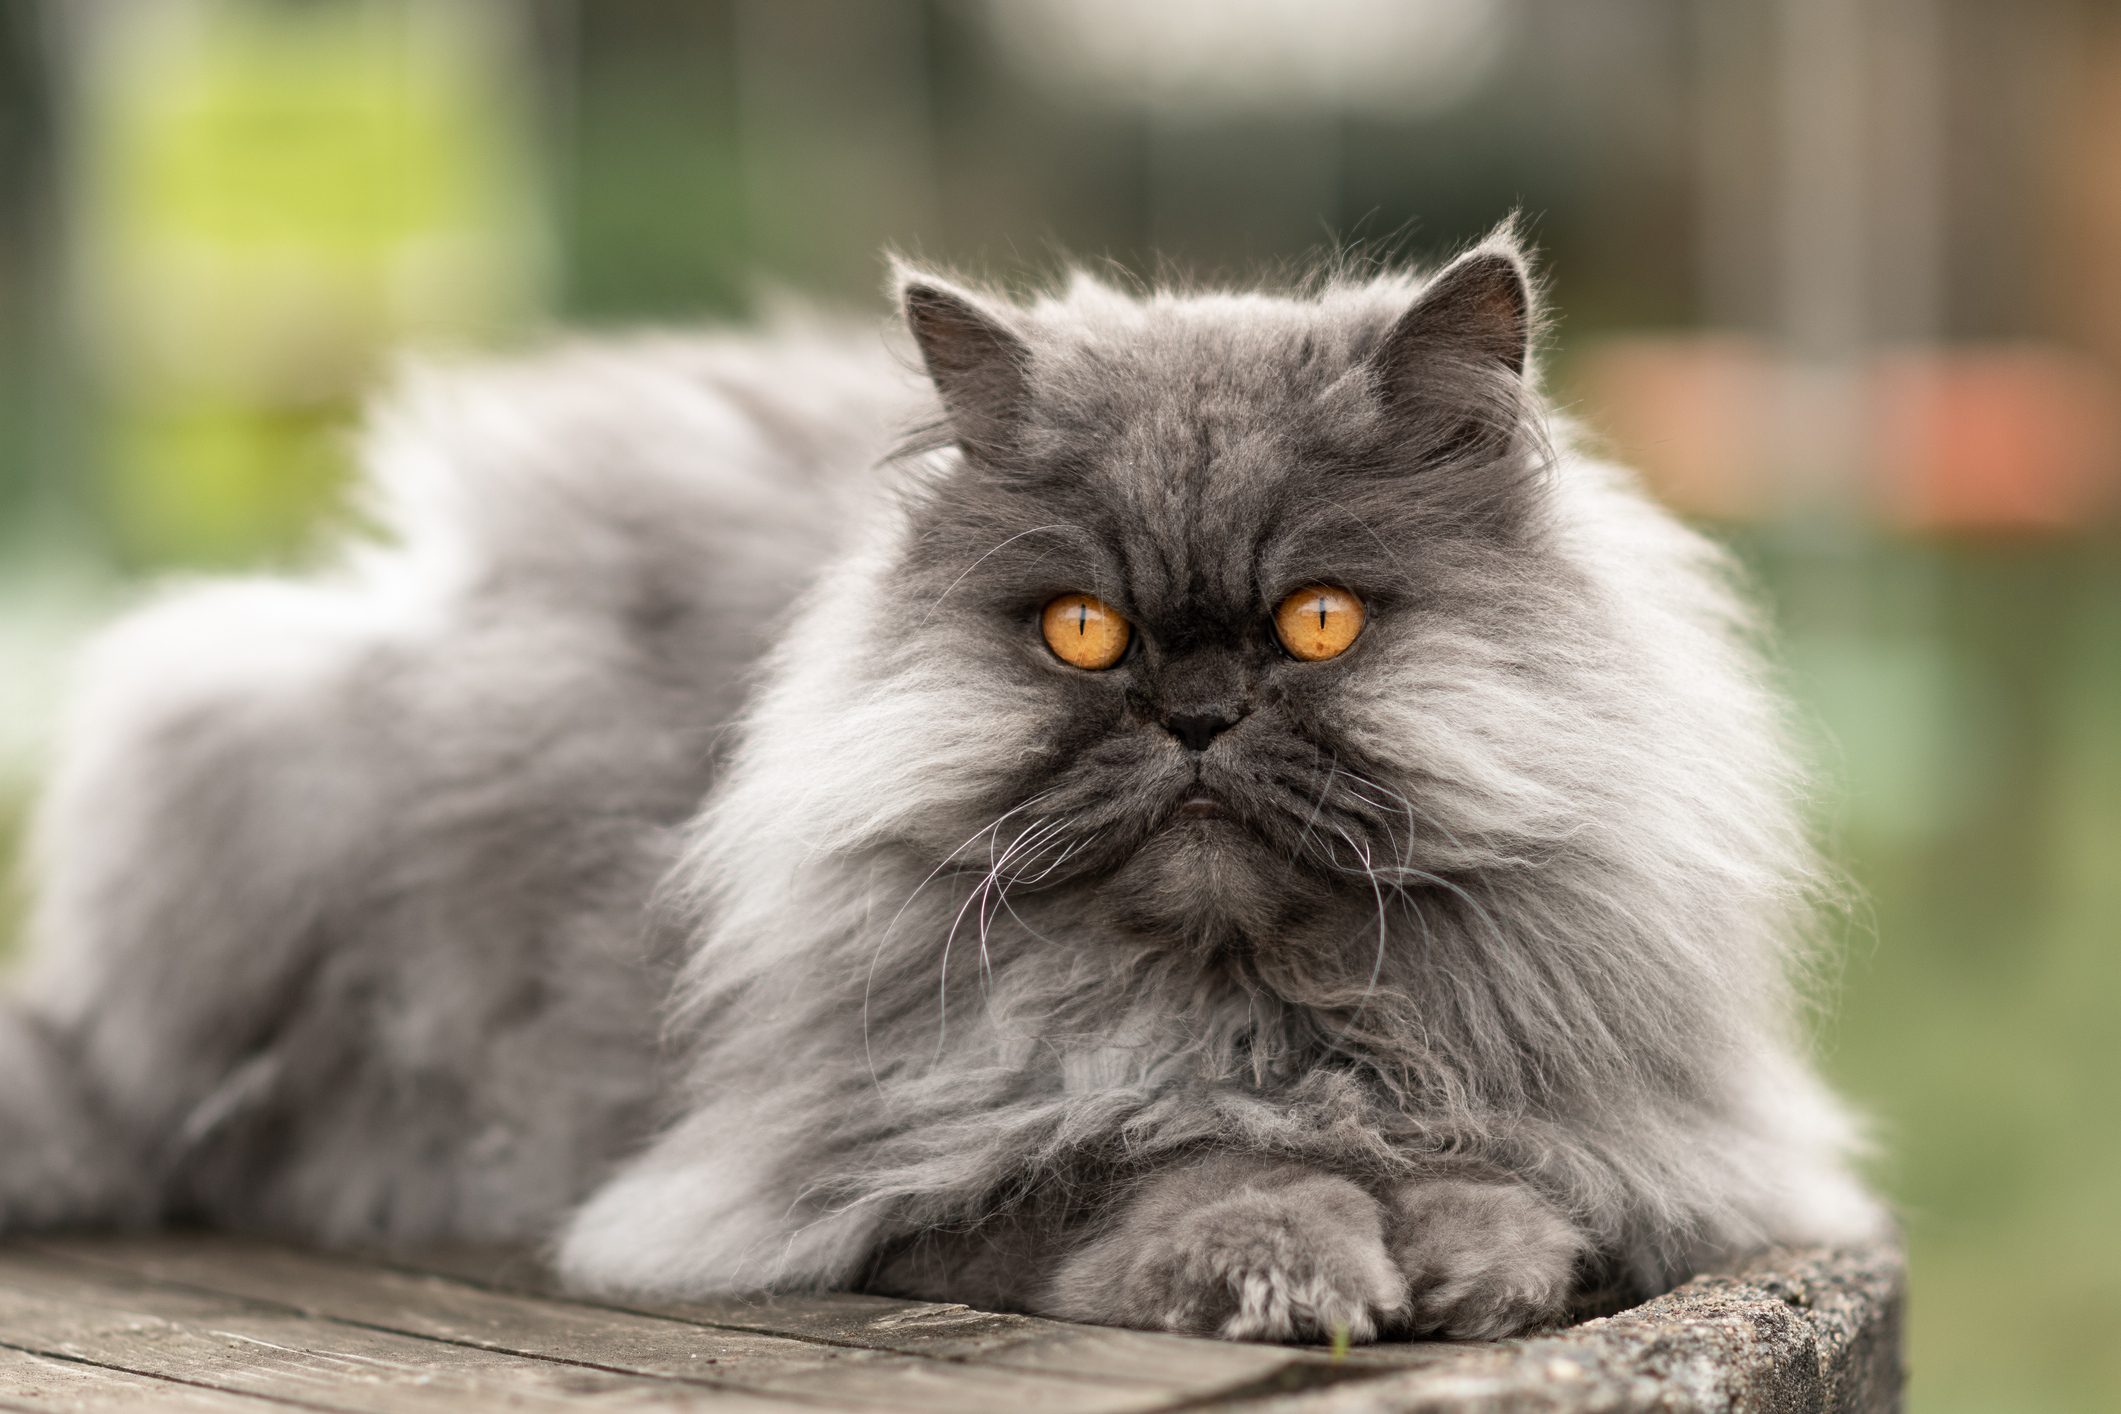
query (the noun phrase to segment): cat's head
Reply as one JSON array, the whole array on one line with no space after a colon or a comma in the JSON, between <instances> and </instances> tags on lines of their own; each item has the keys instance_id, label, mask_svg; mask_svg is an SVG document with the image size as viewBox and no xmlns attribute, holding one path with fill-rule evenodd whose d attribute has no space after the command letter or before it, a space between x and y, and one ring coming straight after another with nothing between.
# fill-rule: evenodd
<instances>
[{"instance_id":1,"label":"cat's head","mask_svg":"<svg viewBox=\"0 0 2121 1414\"><path fill-rule=\"evenodd\" d=\"M964 850L1020 900L1065 889L1117 928L1203 947L1249 947L1314 931L1321 921L1374 914L1383 893L1463 866L1494 844L1460 795L1495 813L1494 782L1452 779L1489 684L1538 672L1523 620L1554 602L1561 570L1545 561L1543 424L1529 383L1535 305L1523 258L1507 238L1495 238L1423 281L1399 275L1327 283L1300 294L1122 294L1080 277L1064 294L1021 306L912 269L901 270L899 296L943 413L934 441L957 451L911 499L909 532L888 578L890 656L963 685L962 717L980 724L974 746L946 731L949 752L980 755L989 789L972 814L996 822Z\"/></svg>"},{"instance_id":2,"label":"cat's head","mask_svg":"<svg viewBox=\"0 0 2121 1414\"><path fill-rule=\"evenodd\" d=\"M1505 235L1431 274L1329 279L1291 293L1120 292L1088 279L1021 303L909 269L898 286L937 422L873 488L860 528L787 624L679 880L704 923L700 993L859 1016L880 1065L941 1044L951 1000L980 996L1047 1038L1170 1023L1223 1075L1328 1037L1452 1095L1478 1088L1516 1100L1572 1076L1593 1087L1623 1072L1690 1066L1688 1040L1750 1026L1806 928L1818 876L1797 810L1802 786L1719 552L1644 499L1626 474L1574 450L1535 385L1536 304L1522 255Z\"/></svg>"}]
</instances>

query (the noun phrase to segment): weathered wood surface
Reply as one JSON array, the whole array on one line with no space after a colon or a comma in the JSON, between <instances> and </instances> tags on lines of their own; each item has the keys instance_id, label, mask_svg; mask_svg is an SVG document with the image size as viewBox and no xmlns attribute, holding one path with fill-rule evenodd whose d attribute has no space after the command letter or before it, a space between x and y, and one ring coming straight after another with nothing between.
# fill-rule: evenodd
<instances>
[{"instance_id":1,"label":"weathered wood surface","mask_svg":"<svg viewBox=\"0 0 2121 1414\"><path fill-rule=\"evenodd\" d=\"M1228 1344L853 1295L680 1303L587 1301L561 1294L532 1262L500 1254L444 1254L416 1262L329 1256L228 1236L173 1235L0 1243L0 1410L357 1411L616 1409L939 1411L1081 1414L1235 1408L1267 1414L1352 1414L1356 1411L1886 1410L1898 1407L1902 1266L1892 1251L1771 1253L1728 1276L1705 1277L1642 1307L1537 1338L1496 1344L1405 1343L1332 1351Z\"/></svg>"}]
</instances>

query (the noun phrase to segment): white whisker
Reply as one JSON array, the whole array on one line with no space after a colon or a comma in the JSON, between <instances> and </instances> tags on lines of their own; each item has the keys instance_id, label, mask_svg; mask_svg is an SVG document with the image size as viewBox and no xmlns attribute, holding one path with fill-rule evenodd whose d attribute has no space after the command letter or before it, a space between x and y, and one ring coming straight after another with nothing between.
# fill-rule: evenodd
<instances>
[{"instance_id":1,"label":"white whisker","mask_svg":"<svg viewBox=\"0 0 2121 1414\"><path fill-rule=\"evenodd\" d=\"M984 835L996 830L1009 818L1033 806L1054 793L1052 788L1032 796L999 816L948 852L913 889L881 933L871 954L865 980L861 1013L861 1028L865 1060L873 1085L881 1091L881 1084L874 1062L870 1020L871 999L876 972L885 944L912 903L937 877L947 869L960 853Z\"/></svg>"}]
</instances>

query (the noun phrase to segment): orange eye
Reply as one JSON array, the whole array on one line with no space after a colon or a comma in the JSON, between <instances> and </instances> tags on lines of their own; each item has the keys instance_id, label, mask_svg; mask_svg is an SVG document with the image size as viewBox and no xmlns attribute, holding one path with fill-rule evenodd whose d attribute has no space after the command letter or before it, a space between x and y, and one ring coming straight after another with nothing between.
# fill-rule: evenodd
<instances>
[{"instance_id":1,"label":"orange eye","mask_svg":"<svg viewBox=\"0 0 2121 1414\"><path fill-rule=\"evenodd\" d=\"M1075 667L1094 671L1112 667L1124 655L1132 635L1129 623L1111 607L1091 596L1078 593L1062 595L1047 603L1041 616L1044 641L1057 657Z\"/></svg>"},{"instance_id":2,"label":"orange eye","mask_svg":"<svg viewBox=\"0 0 2121 1414\"><path fill-rule=\"evenodd\" d=\"M1280 641L1291 655L1303 661L1320 661L1337 657L1349 648L1361 632L1366 622L1366 612L1361 600L1344 589L1311 584L1285 597L1275 612L1275 628Z\"/></svg>"}]
</instances>

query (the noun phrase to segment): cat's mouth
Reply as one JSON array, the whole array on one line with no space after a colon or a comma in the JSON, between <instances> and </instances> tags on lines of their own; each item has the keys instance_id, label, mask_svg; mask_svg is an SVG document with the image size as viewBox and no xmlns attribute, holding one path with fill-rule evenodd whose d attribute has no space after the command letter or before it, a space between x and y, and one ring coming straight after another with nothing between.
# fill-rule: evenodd
<instances>
[{"instance_id":1,"label":"cat's mouth","mask_svg":"<svg viewBox=\"0 0 2121 1414\"><path fill-rule=\"evenodd\" d=\"M1222 801L1205 790L1195 789L1181 798L1173 812L1176 818L1194 820L1226 820L1231 818L1229 811Z\"/></svg>"}]
</instances>

